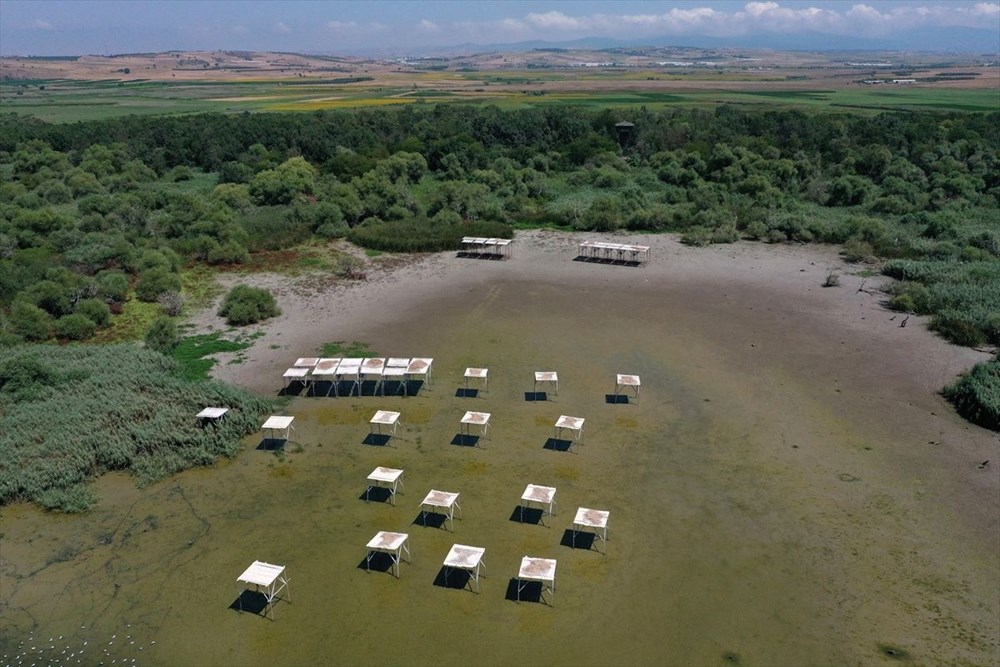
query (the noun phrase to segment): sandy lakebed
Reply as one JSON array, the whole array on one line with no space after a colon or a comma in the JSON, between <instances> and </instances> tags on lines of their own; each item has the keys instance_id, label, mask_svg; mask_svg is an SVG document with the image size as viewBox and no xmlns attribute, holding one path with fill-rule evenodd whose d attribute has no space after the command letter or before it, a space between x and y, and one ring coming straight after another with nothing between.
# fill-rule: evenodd
<instances>
[{"instance_id":1,"label":"sandy lakebed","mask_svg":"<svg viewBox=\"0 0 1000 667\"><path fill-rule=\"evenodd\" d=\"M987 355L940 341L918 317L908 322L881 307L880 277L863 278L841 262L835 248L738 244L688 249L673 236L620 237L652 245L652 262L644 269L572 261L581 235L539 231L518 234L511 260L486 262L439 252L371 270L366 281L337 282L318 276L254 276L276 292L283 314L268 324L240 363L219 363L215 376L272 396L282 388L282 371L329 340L363 341L383 356L434 357L433 380L414 396L292 397L283 413L295 416L296 434L281 454L259 450L260 433L247 438L240 456L139 490L127 476L111 474L97 481L101 504L84 516L49 515L25 504L1 508L0 595L3 664L295 665L381 663L407 665L997 665L1000 661L1000 459L997 434L963 422L939 395L940 388ZM275 621L235 610L238 575L255 559L286 565L292 602L278 602ZM442 585L442 561L453 542L486 547L481 593ZM512 601L513 579L523 555L557 559L556 594L538 601ZM399 576L364 568L367 541L379 530L408 532L412 557ZM578 506L611 510L606 553L572 546L569 529ZM451 526L421 525L419 503L431 488L459 492L463 515ZM365 502L366 477L376 465L406 470L397 503ZM555 515L521 522L517 507L526 483L557 487ZM492 436L475 447L453 444L466 409L492 413ZM554 421L561 415L585 417L584 443L565 452L550 448ZM364 444L376 409L400 411L400 429L387 446ZM642 376L640 400L626 405L606 400L618 372ZM535 370L558 370L560 387L543 401L525 401ZM489 391L458 397L465 367L489 367ZM194 318L200 331L224 328L212 310ZM839 287L821 287L830 271L840 274Z\"/></svg>"}]
</instances>

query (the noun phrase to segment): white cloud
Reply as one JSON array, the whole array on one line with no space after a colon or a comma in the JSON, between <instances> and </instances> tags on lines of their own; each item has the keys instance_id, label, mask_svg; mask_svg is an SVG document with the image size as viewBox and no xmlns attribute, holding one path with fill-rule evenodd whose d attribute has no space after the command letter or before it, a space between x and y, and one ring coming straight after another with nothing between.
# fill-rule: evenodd
<instances>
[{"instance_id":1,"label":"white cloud","mask_svg":"<svg viewBox=\"0 0 1000 667\"><path fill-rule=\"evenodd\" d=\"M423 19L418 23L417 28L418 30L425 33L435 33L440 32L441 28L435 23L427 19Z\"/></svg>"},{"instance_id":2,"label":"white cloud","mask_svg":"<svg viewBox=\"0 0 1000 667\"><path fill-rule=\"evenodd\" d=\"M538 39L562 40L585 36L628 37L653 37L663 35L686 35L734 36L758 32L794 33L808 31L846 35L876 35L926 26L953 26L986 27L1000 18L1000 4L992 2L965 3L934 0L926 4L911 3L880 9L864 3L833 5L832 9L816 7L786 6L775 0L754 0L720 11L709 7L674 8L663 13L574 15L563 11L531 12L522 16L484 22L466 21L450 24L445 32L476 41L489 34L491 41Z\"/></svg>"},{"instance_id":3,"label":"white cloud","mask_svg":"<svg viewBox=\"0 0 1000 667\"><path fill-rule=\"evenodd\" d=\"M336 21L330 21L326 23L327 29L334 32L355 30L359 25L353 21L346 22Z\"/></svg>"},{"instance_id":4,"label":"white cloud","mask_svg":"<svg viewBox=\"0 0 1000 667\"><path fill-rule=\"evenodd\" d=\"M40 19L36 19L33 23L33 27L40 30L50 30L54 28L51 23L45 20Z\"/></svg>"},{"instance_id":5,"label":"white cloud","mask_svg":"<svg viewBox=\"0 0 1000 667\"><path fill-rule=\"evenodd\" d=\"M273 32L280 34L288 34L292 32L292 28L283 22L279 21L273 25Z\"/></svg>"}]
</instances>

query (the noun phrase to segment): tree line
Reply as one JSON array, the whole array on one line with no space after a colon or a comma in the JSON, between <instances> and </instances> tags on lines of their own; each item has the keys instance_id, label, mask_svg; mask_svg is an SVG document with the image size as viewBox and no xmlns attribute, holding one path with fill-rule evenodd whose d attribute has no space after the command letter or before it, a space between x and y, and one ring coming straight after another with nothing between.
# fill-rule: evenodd
<instances>
[{"instance_id":1,"label":"tree line","mask_svg":"<svg viewBox=\"0 0 1000 667\"><path fill-rule=\"evenodd\" d=\"M679 231L694 246L748 238L771 242L842 243L848 259L888 259L887 270L901 279L891 303L903 311L934 315L933 326L952 341L970 345L1000 342L1000 114L883 114L874 116L737 109L601 110L567 107L505 111L489 107L439 105L434 107L284 114L201 115L178 117L139 117L58 125L10 114L0 119L0 342L88 338L112 319L127 298L157 303L174 316L182 306L180 269L187 264L231 265L246 262L254 252L291 246L311 238L346 237L368 247L399 252L452 248L463 235L510 236L513 226L557 225L580 230Z\"/></svg>"}]
</instances>

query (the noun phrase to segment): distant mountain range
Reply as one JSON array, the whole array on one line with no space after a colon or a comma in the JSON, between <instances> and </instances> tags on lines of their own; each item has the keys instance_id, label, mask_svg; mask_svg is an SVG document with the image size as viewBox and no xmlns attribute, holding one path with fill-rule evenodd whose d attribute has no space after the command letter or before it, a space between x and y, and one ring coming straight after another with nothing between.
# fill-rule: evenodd
<instances>
[{"instance_id":1,"label":"distant mountain range","mask_svg":"<svg viewBox=\"0 0 1000 667\"><path fill-rule=\"evenodd\" d=\"M594 37L558 42L536 40L502 44L479 44L467 43L443 47L409 48L404 55L422 56L439 55L461 55L488 52L522 52L537 49L597 50L635 47L688 47L714 49L730 48L769 49L780 51L910 51L971 54L1000 60L1000 30L958 27L916 29L887 37L873 38L837 35L810 31L792 34L772 32L764 32L731 37L693 36L665 36L635 40ZM378 54L386 55L384 48Z\"/></svg>"}]
</instances>

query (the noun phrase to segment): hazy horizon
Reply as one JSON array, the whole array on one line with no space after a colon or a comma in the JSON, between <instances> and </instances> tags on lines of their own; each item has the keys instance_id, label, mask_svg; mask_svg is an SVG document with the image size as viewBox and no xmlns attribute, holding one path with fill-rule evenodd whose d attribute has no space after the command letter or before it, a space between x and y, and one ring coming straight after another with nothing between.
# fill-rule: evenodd
<instances>
[{"instance_id":1,"label":"hazy horizon","mask_svg":"<svg viewBox=\"0 0 1000 667\"><path fill-rule=\"evenodd\" d=\"M3 0L0 4L0 56L52 56L101 55L186 50L277 51L350 55L414 55L470 45L490 46L538 42L555 44L584 40L595 46L670 44L695 46L823 50L869 49L995 53L1000 47L1000 2L872 0L862 3L798 0L739 2L720 0L695 0L660 2L591 0L572 2L556 0L489 3L378 1L315 2L311 0L246 2L158 0L107 0L71 2L63 0Z\"/></svg>"}]
</instances>

